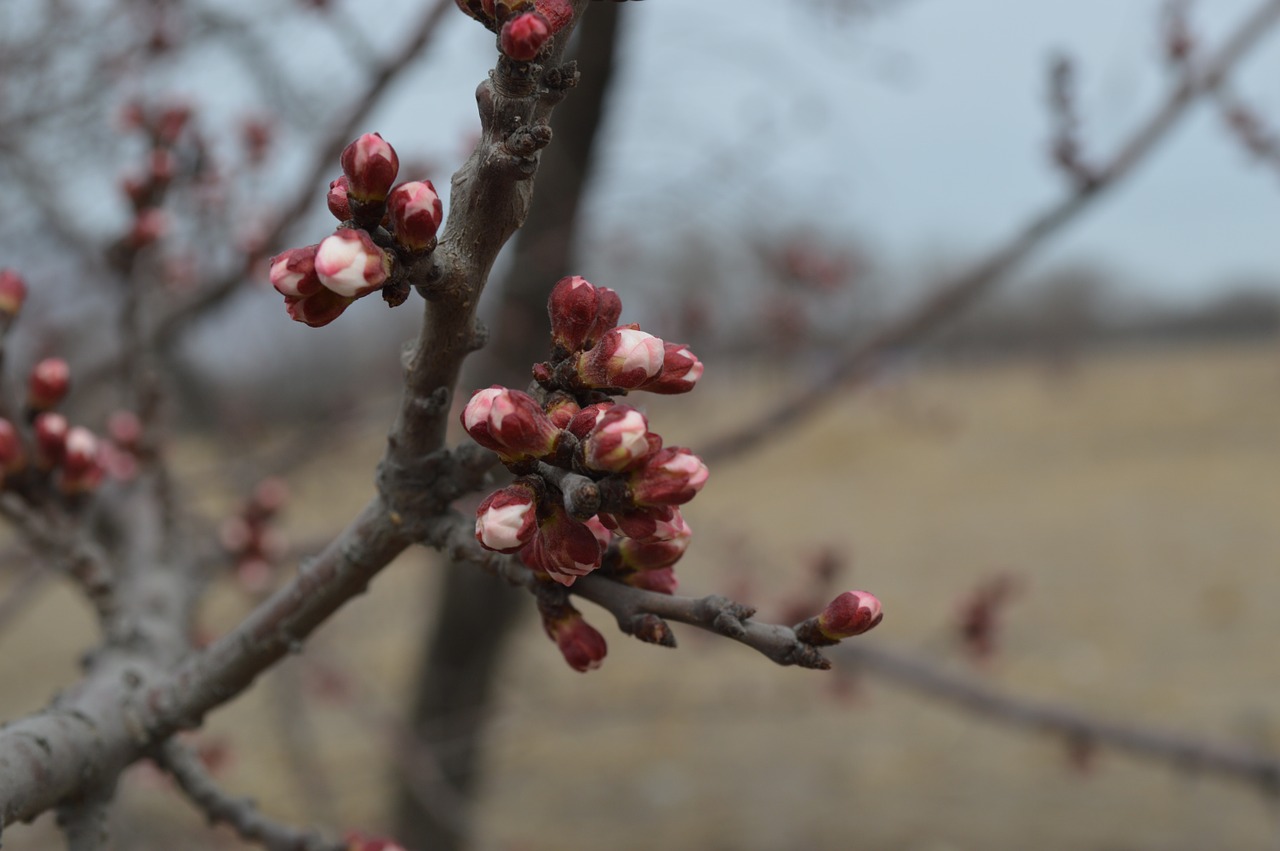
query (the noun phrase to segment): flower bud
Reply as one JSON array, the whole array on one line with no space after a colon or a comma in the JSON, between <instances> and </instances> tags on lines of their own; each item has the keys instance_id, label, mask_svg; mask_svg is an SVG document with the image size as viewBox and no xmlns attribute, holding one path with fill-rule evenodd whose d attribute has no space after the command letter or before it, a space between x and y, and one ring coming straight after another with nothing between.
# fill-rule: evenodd
<instances>
[{"instance_id":1,"label":"flower bud","mask_svg":"<svg viewBox=\"0 0 1280 851\"><path fill-rule=\"evenodd\" d=\"M61 461L65 453L65 445L69 427L68 422L63 415L53 412L43 412L36 417L33 424L34 435L39 465L44 469L49 469Z\"/></svg>"},{"instance_id":2,"label":"flower bud","mask_svg":"<svg viewBox=\"0 0 1280 851\"><path fill-rule=\"evenodd\" d=\"M395 238L398 244L415 251L421 251L432 245L443 217L442 204L431 181L411 181L395 187L388 198L388 209Z\"/></svg>"},{"instance_id":3,"label":"flower bud","mask_svg":"<svg viewBox=\"0 0 1280 851\"><path fill-rule=\"evenodd\" d=\"M569 422L567 427L570 432L580 439L584 439L601 420L606 412L616 404L610 400L589 405L579 410Z\"/></svg>"},{"instance_id":4,"label":"flower bud","mask_svg":"<svg viewBox=\"0 0 1280 851\"><path fill-rule=\"evenodd\" d=\"M457 6L465 13L474 19L483 23L487 24L491 22L493 18L492 3L489 4L489 8L486 12L482 0L455 0Z\"/></svg>"},{"instance_id":5,"label":"flower bud","mask_svg":"<svg viewBox=\"0 0 1280 851\"><path fill-rule=\"evenodd\" d=\"M636 389L661 371L664 354L663 340L634 328L623 327L613 329L605 333L593 348L580 354L576 365L578 377L587 387Z\"/></svg>"},{"instance_id":6,"label":"flower bud","mask_svg":"<svg viewBox=\"0 0 1280 851\"><path fill-rule=\"evenodd\" d=\"M27 289L23 278L16 272L10 269L0 269L0 319L10 319L18 314L25 301Z\"/></svg>"},{"instance_id":7,"label":"flower bud","mask_svg":"<svg viewBox=\"0 0 1280 851\"><path fill-rule=\"evenodd\" d=\"M661 505L650 507L638 507L625 512L609 513L602 513L598 516L604 526L619 535L639 540L654 540L672 536L670 530L679 528L678 524L683 523L683 517L677 520L678 510L672 506Z\"/></svg>"},{"instance_id":8,"label":"flower bud","mask_svg":"<svg viewBox=\"0 0 1280 851\"><path fill-rule=\"evenodd\" d=\"M596 291L599 304L597 319L585 342L585 346L593 346L609 331L617 326L620 319L622 308L621 300L616 291L606 287L597 287Z\"/></svg>"},{"instance_id":9,"label":"flower bud","mask_svg":"<svg viewBox=\"0 0 1280 851\"><path fill-rule=\"evenodd\" d=\"M0 472L6 473L12 473L21 469L25 463L25 453L19 433L13 424L6 419L0 418Z\"/></svg>"},{"instance_id":10,"label":"flower bud","mask_svg":"<svg viewBox=\"0 0 1280 851\"><path fill-rule=\"evenodd\" d=\"M582 442L583 461L588 468L608 472L621 472L634 466L661 446L661 438L649 432L646 418L640 411L625 405L614 405L603 412L594 426Z\"/></svg>"},{"instance_id":11,"label":"flower bud","mask_svg":"<svg viewBox=\"0 0 1280 851\"><path fill-rule=\"evenodd\" d=\"M127 244L132 248L139 249L155 242L165 235L169 228L169 216L165 211L155 207L149 207L138 211L126 239Z\"/></svg>"},{"instance_id":12,"label":"flower bud","mask_svg":"<svg viewBox=\"0 0 1280 851\"><path fill-rule=\"evenodd\" d=\"M107 423L107 432L112 441L121 449L131 452L137 452L142 434L142 423L136 414L129 410L119 409L109 415Z\"/></svg>"},{"instance_id":13,"label":"flower bud","mask_svg":"<svg viewBox=\"0 0 1280 851\"><path fill-rule=\"evenodd\" d=\"M520 553L525 564L533 569L545 572L554 580L565 586L571 586L577 577L587 575L599 567L602 560L603 548L591 528L570 516L560 504L554 503L546 517L540 518L536 535Z\"/></svg>"},{"instance_id":14,"label":"flower bud","mask_svg":"<svg viewBox=\"0 0 1280 851\"><path fill-rule=\"evenodd\" d=\"M507 462L543 457L552 453L559 442L560 432L533 398L520 391L496 385L474 393L461 415L463 427L476 442L496 452Z\"/></svg>"},{"instance_id":15,"label":"flower bud","mask_svg":"<svg viewBox=\"0 0 1280 851\"><path fill-rule=\"evenodd\" d=\"M567 429L574 418L581 410L576 401L566 393L557 392L548 399L545 406L545 410L549 418L556 427L562 429Z\"/></svg>"},{"instance_id":16,"label":"flower bud","mask_svg":"<svg viewBox=\"0 0 1280 851\"><path fill-rule=\"evenodd\" d=\"M347 192L349 197L361 202L379 202L386 199L398 173L399 161L395 149L377 133L366 133L348 145L341 155L340 161L348 181Z\"/></svg>"},{"instance_id":17,"label":"flower bud","mask_svg":"<svg viewBox=\"0 0 1280 851\"><path fill-rule=\"evenodd\" d=\"M817 629L826 637L835 641L867 632L882 621L882 604L875 596L865 591L846 591L830 603L817 617Z\"/></svg>"},{"instance_id":18,"label":"flower bud","mask_svg":"<svg viewBox=\"0 0 1280 851\"><path fill-rule=\"evenodd\" d=\"M547 20L552 34L558 33L562 29L572 20L573 10L571 0L534 0L534 5L537 11Z\"/></svg>"},{"instance_id":19,"label":"flower bud","mask_svg":"<svg viewBox=\"0 0 1280 851\"><path fill-rule=\"evenodd\" d=\"M613 538L613 533L606 527L598 516L594 516L582 522L592 531L601 547L602 551L609 546Z\"/></svg>"},{"instance_id":20,"label":"flower bud","mask_svg":"<svg viewBox=\"0 0 1280 851\"><path fill-rule=\"evenodd\" d=\"M58 404L66 395L69 389L70 372L66 361L60 358L46 358L35 365L29 378L27 406L30 411L37 412L49 410Z\"/></svg>"},{"instance_id":21,"label":"flower bud","mask_svg":"<svg viewBox=\"0 0 1280 851\"><path fill-rule=\"evenodd\" d=\"M709 477L709 470L699 457L684 447L671 447L660 450L647 458L640 467L633 471L629 479L629 484L633 499L638 506L667 505L678 505L690 501L703 486Z\"/></svg>"},{"instance_id":22,"label":"flower bud","mask_svg":"<svg viewBox=\"0 0 1280 851\"><path fill-rule=\"evenodd\" d=\"M84 427L77 426L69 429L66 434L61 473L58 482L59 489L65 494L78 494L93 490L102 479L102 469L98 462L98 441L95 435Z\"/></svg>"},{"instance_id":23,"label":"flower bud","mask_svg":"<svg viewBox=\"0 0 1280 851\"><path fill-rule=\"evenodd\" d=\"M290 249L272 258L269 273L269 279L273 287L287 298L291 297L296 298L310 296L323 287L315 270L315 259L319 244L305 247Z\"/></svg>"},{"instance_id":24,"label":"flower bud","mask_svg":"<svg viewBox=\"0 0 1280 851\"><path fill-rule=\"evenodd\" d=\"M643 539L624 537L619 538L618 547L623 564L636 570L651 570L670 566L680 559L687 549L691 539L692 531L679 512L675 511L670 521L659 521L655 534Z\"/></svg>"},{"instance_id":25,"label":"flower bud","mask_svg":"<svg viewBox=\"0 0 1280 851\"><path fill-rule=\"evenodd\" d=\"M585 672L599 668L607 653L607 644L602 634L588 624L577 610L567 604L553 608L541 606L544 629L549 637L556 643L567 663L576 671Z\"/></svg>"},{"instance_id":26,"label":"flower bud","mask_svg":"<svg viewBox=\"0 0 1280 851\"><path fill-rule=\"evenodd\" d=\"M536 512L538 496L532 486L518 482L490 494L477 508L475 533L478 541L484 548L501 553L515 553L529 543L538 531Z\"/></svg>"},{"instance_id":27,"label":"flower bud","mask_svg":"<svg viewBox=\"0 0 1280 851\"><path fill-rule=\"evenodd\" d=\"M349 298L358 298L379 289L387 280L391 272L392 256L377 246L367 232L361 230L342 228L321 242L315 254L315 271L324 286L337 294Z\"/></svg>"},{"instance_id":28,"label":"flower bud","mask_svg":"<svg viewBox=\"0 0 1280 851\"><path fill-rule=\"evenodd\" d=\"M548 309L553 343L570 352L582 350L585 346L588 337L596 325L600 304L597 288L580 276L569 276L561 279L553 288L548 300Z\"/></svg>"},{"instance_id":29,"label":"flower bud","mask_svg":"<svg viewBox=\"0 0 1280 851\"><path fill-rule=\"evenodd\" d=\"M685 344L664 343L664 354L662 368L659 373L641 385L640 390L667 395L685 393L693 389L704 370L703 364Z\"/></svg>"},{"instance_id":30,"label":"flower bud","mask_svg":"<svg viewBox=\"0 0 1280 851\"><path fill-rule=\"evenodd\" d=\"M678 588L679 583L672 567L668 566L660 568L636 570L621 577L622 582L633 587L668 595L673 595Z\"/></svg>"},{"instance_id":31,"label":"flower bud","mask_svg":"<svg viewBox=\"0 0 1280 851\"><path fill-rule=\"evenodd\" d=\"M503 25L500 34L500 48L505 55L516 61L530 61L535 59L553 33L547 19L537 12L528 12L507 20Z\"/></svg>"},{"instance_id":32,"label":"flower bud","mask_svg":"<svg viewBox=\"0 0 1280 851\"><path fill-rule=\"evenodd\" d=\"M349 181L346 175L342 175L330 182L326 200L328 208L332 215L341 222L351 220L351 213L348 196L349 188Z\"/></svg>"},{"instance_id":33,"label":"flower bud","mask_svg":"<svg viewBox=\"0 0 1280 851\"><path fill-rule=\"evenodd\" d=\"M354 302L354 298L348 298L321 286L319 290L310 295L299 297L286 296L285 301L287 313L293 320L304 323L311 327L321 327L333 321L340 315Z\"/></svg>"}]
</instances>

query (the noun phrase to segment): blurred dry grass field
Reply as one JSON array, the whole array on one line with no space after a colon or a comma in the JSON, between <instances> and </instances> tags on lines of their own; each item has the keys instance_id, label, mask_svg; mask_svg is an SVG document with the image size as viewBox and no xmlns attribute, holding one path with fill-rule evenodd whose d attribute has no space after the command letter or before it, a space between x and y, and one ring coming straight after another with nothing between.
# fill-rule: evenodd
<instances>
[{"instance_id":1,"label":"blurred dry grass field","mask_svg":"<svg viewBox=\"0 0 1280 851\"><path fill-rule=\"evenodd\" d=\"M697 535L679 571L686 593L729 591L776 616L780 600L798 591L812 554L831 545L854 554L848 584L873 590L885 601L886 621L865 640L913 649L1018 693L1126 720L1280 750L1280 372L1280 346L1264 345L1119 352L1086 357L1068 374L1030 363L924 368L849 397L813 422L740 463L721 465L686 514ZM989 726L879 683L774 667L743 648L684 629L676 652L641 645L618 634L605 614L583 607L611 643L604 669L584 676L569 670L530 617L503 677L478 815L480 848L507 851L686 849L769 851L785 849L1088 849L1128 851L1270 848L1280 843L1280 806L1245 788L1101 753L1081 771L1061 743ZM291 678L313 681L317 664L348 668L362 713L312 687L304 694L305 722L315 728L313 759L332 787L335 803L309 807L283 744L282 723L306 733L298 715L280 710L281 685L266 677L246 698L215 714L203 737L232 747L221 777L230 790L257 798L269 812L295 818L315 809L331 826L375 826L386 817L390 739L366 717L401 705L436 574L427 553L402 558L290 663ZM77 654L93 637L90 613L68 590L50 590L0 636L0 715L9 718L42 705L53 689L74 679ZM366 500L383 428L380 423L348 458L328 460L298 477L288 527L304 541L341 521ZM693 446L785 387L776 376L746 375L719 380L712 362L707 385L687 399L650 404L653 426L672 442ZM238 848L209 839L196 817L145 767L129 773L117 849ZM951 637L958 599L997 569L1022 576L1026 590L1009 609L999 656L979 671L960 656ZM248 604L223 588L203 615L210 630L226 628ZM60 848L45 825L5 833L5 849Z\"/></svg>"}]
</instances>

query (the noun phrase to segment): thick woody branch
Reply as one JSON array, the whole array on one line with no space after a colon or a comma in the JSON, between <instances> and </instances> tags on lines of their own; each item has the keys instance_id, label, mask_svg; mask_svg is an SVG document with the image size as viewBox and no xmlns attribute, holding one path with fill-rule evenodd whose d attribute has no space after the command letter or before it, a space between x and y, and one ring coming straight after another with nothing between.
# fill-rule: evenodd
<instances>
[{"instance_id":1,"label":"thick woody branch","mask_svg":"<svg viewBox=\"0 0 1280 851\"><path fill-rule=\"evenodd\" d=\"M315 832L302 830L276 822L262 815L252 800L232 797L222 790L205 768L198 756L190 747L171 738L153 756L154 761L172 776L185 796L204 813L210 824L225 823L234 829L243 839L258 843L270 851L347 851L347 843L325 838Z\"/></svg>"},{"instance_id":2,"label":"thick woody branch","mask_svg":"<svg viewBox=\"0 0 1280 851\"><path fill-rule=\"evenodd\" d=\"M1009 695L972 678L944 670L899 651L894 651L872 643L857 643L835 650L836 665L859 673L865 671L932 700L945 702L1009 727L1060 736L1074 745L1113 749L1170 766L1180 771L1214 774L1241 781L1272 794L1280 791L1280 759L1260 752L1139 725L1109 721L1070 708Z\"/></svg>"},{"instance_id":3,"label":"thick woody branch","mask_svg":"<svg viewBox=\"0 0 1280 851\"><path fill-rule=\"evenodd\" d=\"M709 464L744 453L782 430L807 419L839 397L836 387L866 379L889 351L914 342L956 316L1026 260L1048 240L1072 222L1109 189L1121 182L1151 153L1200 97L1216 90L1269 29L1280 20L1280 0L1267 0L1246 17L1214 56L1197 69L1179 78L1164 100L1115 153L1109 162L1097 165L1093 180L1076 184L1071 194L1031 219L1010 240L928 296L895 321L845 353L838 363L818 380L750 422L707 445L700 454Z\"/></svg>"}]
</instances>

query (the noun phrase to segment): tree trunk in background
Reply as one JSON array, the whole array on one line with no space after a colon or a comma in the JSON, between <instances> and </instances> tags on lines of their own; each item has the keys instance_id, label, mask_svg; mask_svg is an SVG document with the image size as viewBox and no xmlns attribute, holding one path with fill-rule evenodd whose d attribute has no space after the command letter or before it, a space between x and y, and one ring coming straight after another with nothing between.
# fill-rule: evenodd
<instances>
[{"instance_id":1,"label":"tree trunk in background","mask_svg":"<svg viewBox=\"0 0 1280 851\"><path fill-rule=\"evenodd\" d=\"M550 334L545 301L553 283L572 270L577 218L614 65L621 3L594 4L579 26L576 54L582 81L553 115L554 142L541 154L533 202L526 224L517 234L511 271L498 288L501 298L488 347L471 358L468 371L484 384L499 383L523 389L529 382L531 364L546 357ZM481 743L495 681L508 640L522 612L529 610L528 592L511 588L469 565L448 565L435 602L437 614L427 636L408 724L436 756L443 778L456 793L448 798L469 802L476 792ZM406 847L423 851L454 851L467 847L468 813L447 812L453 802L441 799L429 808L402 783L397 794L396 837Z\"/></svg>"}]
</instances>

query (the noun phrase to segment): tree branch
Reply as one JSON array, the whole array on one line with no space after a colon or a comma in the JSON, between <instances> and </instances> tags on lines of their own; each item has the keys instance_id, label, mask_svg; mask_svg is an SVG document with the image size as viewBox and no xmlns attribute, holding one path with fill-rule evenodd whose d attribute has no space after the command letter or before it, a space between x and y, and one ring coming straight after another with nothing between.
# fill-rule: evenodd
<instances>
[{"instance_id":1,"label":"tree branch","mask_svg":"<svg viewBox=\"0 0 1280 851\"><path fill-rule=\"evenodd\" d=\"M1072 709L1012 696L966 676L946 671L902 652L868 642L844 645L834 653L837 665L857 673L868 671L891 683L931 699L954 705L978 716L1014 728L1062 736L1072 744L1107 747L1170 766L1180 771L1214 774L1253 785L1270 794L1280 793L1280 759L1247 749L1140 726L1104 720Z\"/></svg>"},{"instance_id":2,"label":"tree branch","mask_svg":"<svg viewBox=\"0 0 1280 851\"><path fill-rule=\"evenodd\" d=\"M1280 18L1280 0L1267 0L1252 12L1203 66L1179 78L1162 103L1130 136L1107 163L1098 168L1095 181L1078 183L1068 196L1034 217L1007 242L915 305L899 318L844 354L836 365L815 382L749 422L709 443L699 454L710 464L744 453L784 429L810 418L840 396L835 391L839 386L864 380L888 351L916 341L962 311L1012 271L1112 187L1121 182L1164 139L1198 98L1217 89L1260 39Z\"/></svg>"},{"instance_id":3,"label":"tree branch","mask_svg":"<svg viewBox=\"0 0 1280 851\"><path fill-rule=\"evenodd\" d=\"M222 790L204 767L198 756L188 745L170 738L153 753L153 760L174 778L179 788L194 805L204 813L210 824L224 823L229 825L244 839L258 843L271 851L347 851L347 843L325 838L313 831L303 831L274 821L262 815L252 800L232 797Z\"/></svg>"}]
</instances>

